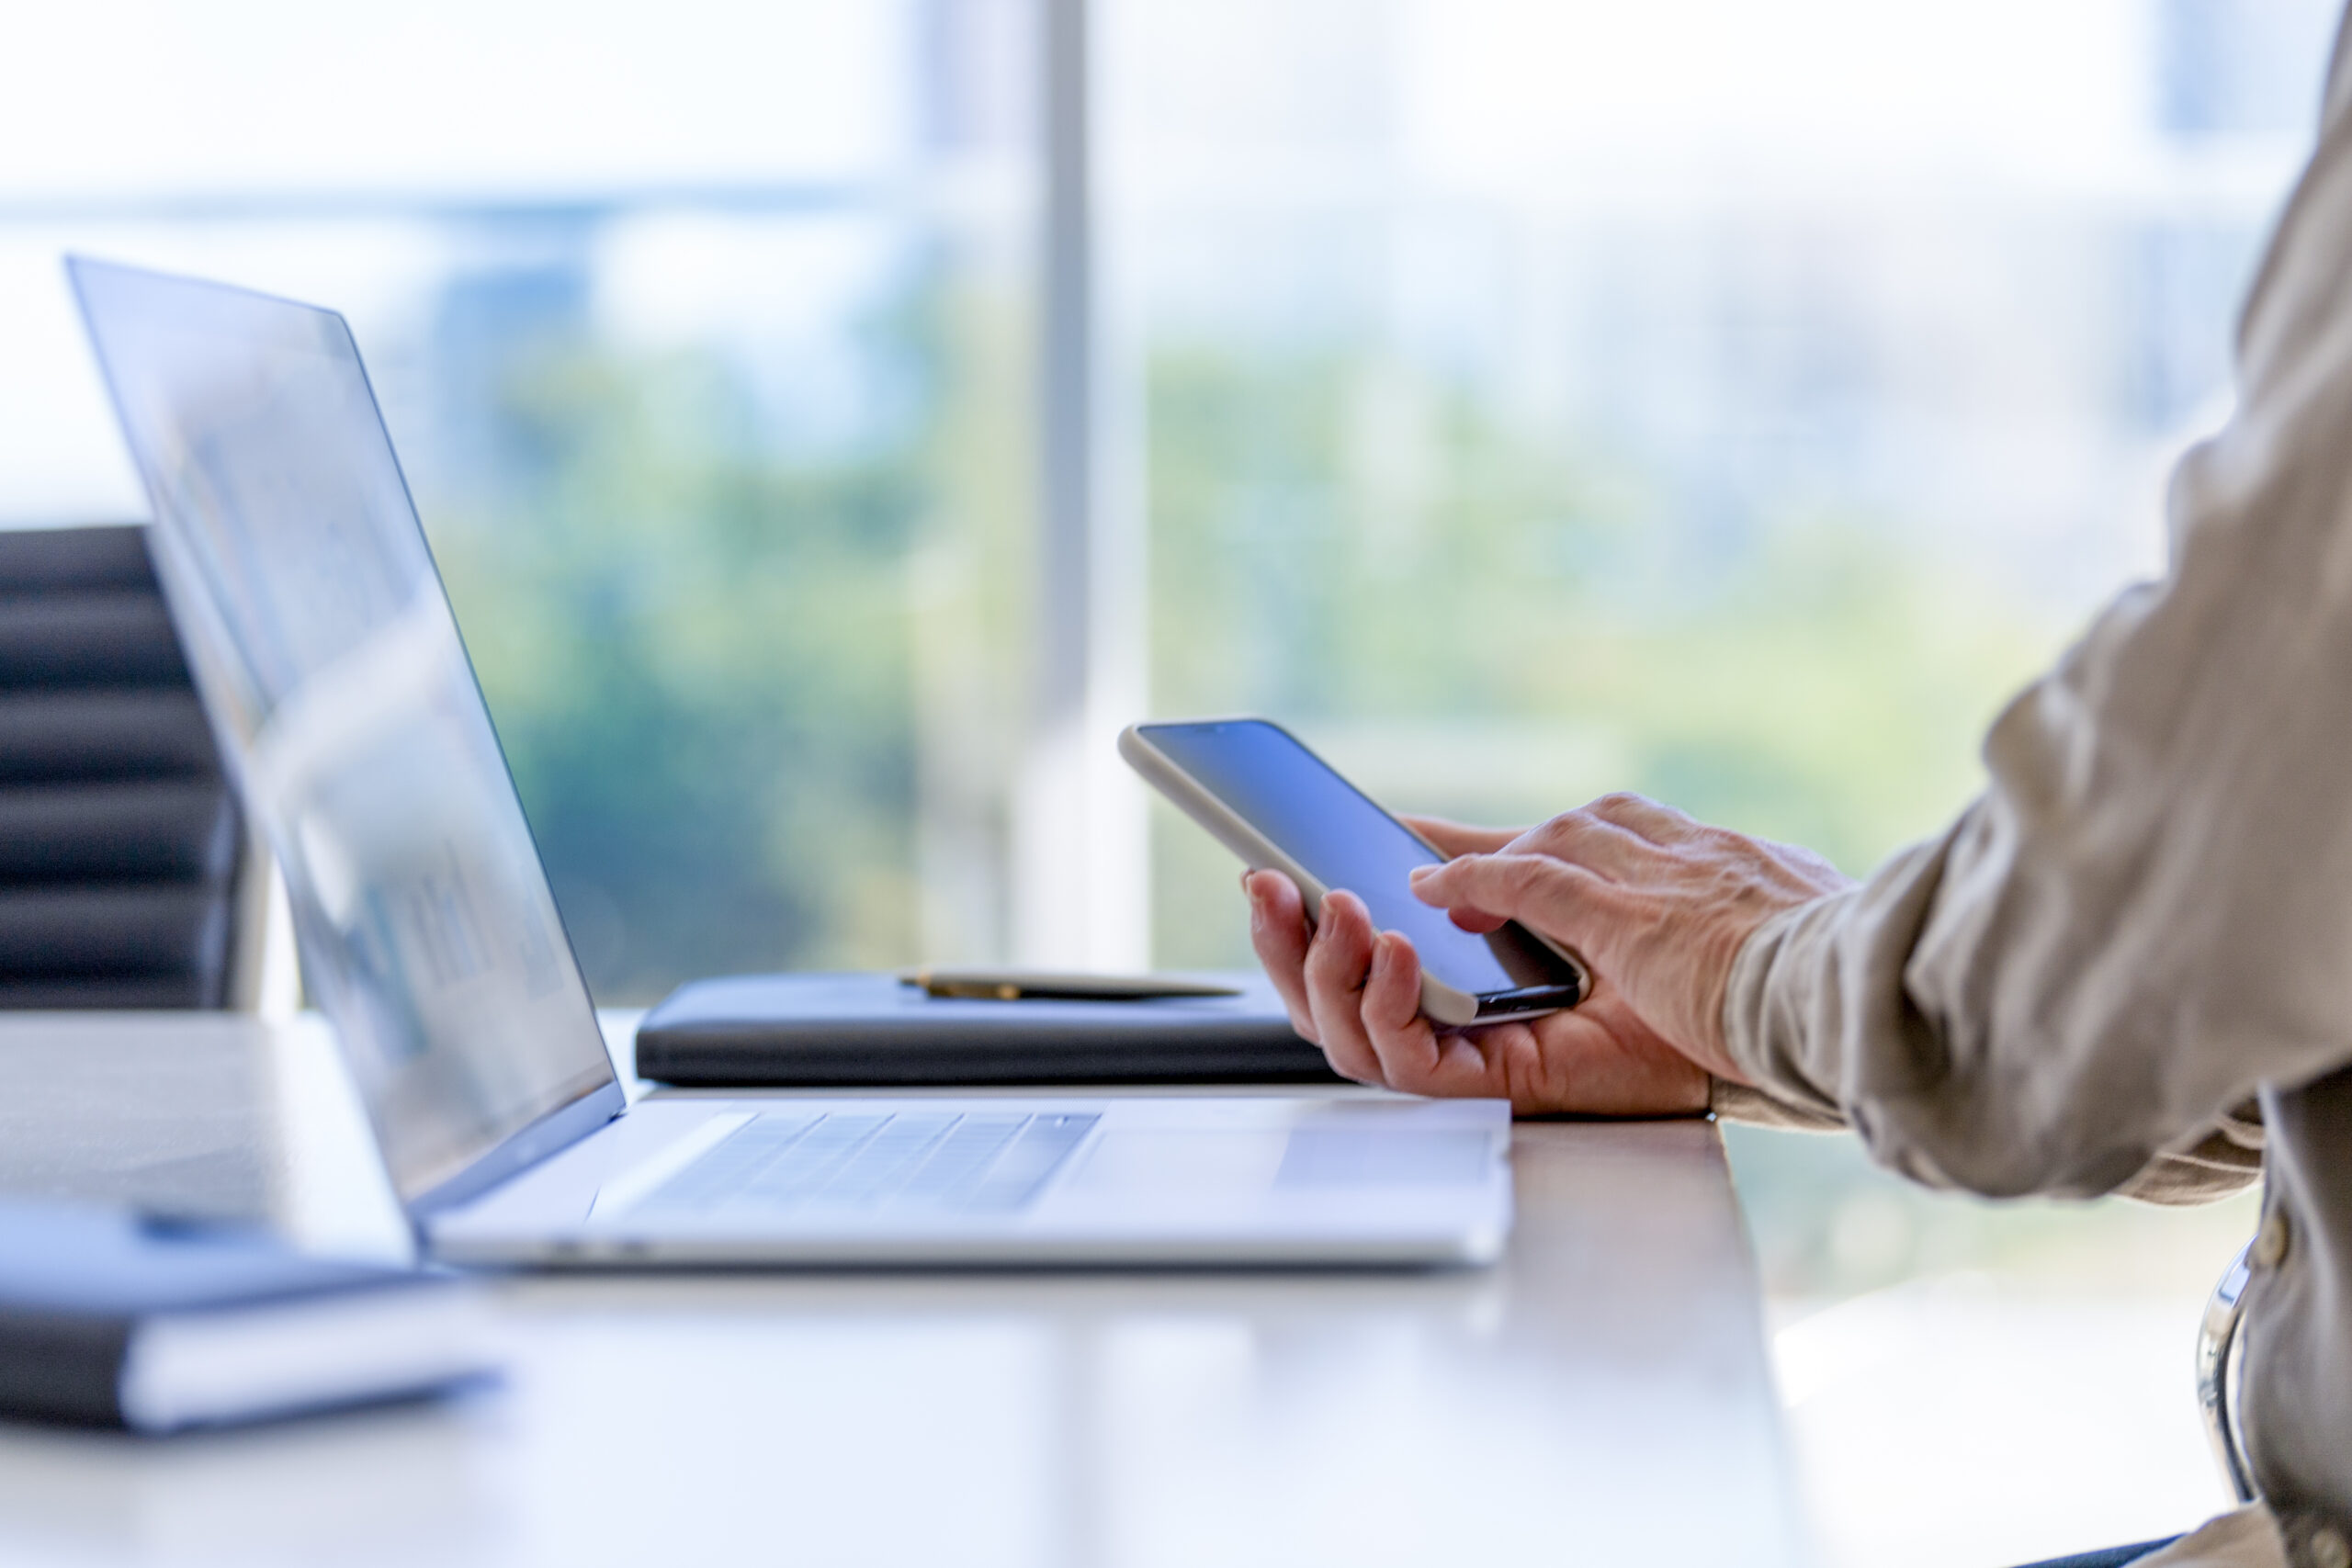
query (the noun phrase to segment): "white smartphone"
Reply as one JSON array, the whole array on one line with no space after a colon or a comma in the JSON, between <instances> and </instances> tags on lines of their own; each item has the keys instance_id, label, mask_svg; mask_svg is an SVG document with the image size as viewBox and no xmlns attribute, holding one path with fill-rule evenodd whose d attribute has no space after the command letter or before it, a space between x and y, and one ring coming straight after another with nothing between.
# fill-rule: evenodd
<instances>
[{"instance_id":1,"label":"white smartphone","mask_svg":"<svg viewBox=\"0 0 2352 1568\"><path fill-rule=\"evenodd\" d=\"M1257 718L1132 725L1119 738L1120 753L1143 777L1252 868L1280 870L1299 886L1311 920L1328 892L1344 888L1363 900L1377 929L1400 931L1415 946L1422 970L1421 1011L1435 1022L1458 1027L1528 1017L1576 1006L1589 991L1589 973L1577 956L1512 922L1483 937L1456 927L1446 911L1419 901L1408 885L1412 867L1442 863L1444 856L1360 791L1279 725Z\"/></svg>"}]
</instances>

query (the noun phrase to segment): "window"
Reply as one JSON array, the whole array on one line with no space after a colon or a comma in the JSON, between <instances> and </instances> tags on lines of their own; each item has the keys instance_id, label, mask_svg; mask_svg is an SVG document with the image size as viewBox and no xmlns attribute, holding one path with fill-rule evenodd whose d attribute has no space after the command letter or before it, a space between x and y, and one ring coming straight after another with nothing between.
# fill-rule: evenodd
<instances>
[{"instance_id":1,"label":"window","mask_svg":"<svg viewBox=\"0 0 2352 1568\"><path fill-rule=\"evenodd\" d=\"M696 973L993 953L1004 945L1006 795L1026 699L1035 447L1034 26L1023 1L577 6L514 0L356 9L247 0L193 6L101 0L19 19L34 35L0 67L0 516L34 523L143 513L65 299L56 258L69 248L250 284L344 309L367 353L575 944L600 1000L645 1002Z\"/></svg>"},{"instance_id":2,"label":"window","mask_svg":"<svg viewBox=\"0 0 2352 1568\"><path fill-rule=\"evenodd\" d=\"M2070 6L1385 0L934 0L616 7L427 3L371 16L264 0L106 0L41 14L0 91L0 519L59 522L140 510L56 276L68 246L236 279L344 307L369 355L574 937L600 998L638 1001L713 969L993 958L1188 964L1238 961L1242 935L1222 855L1125 779L1108 739L1135 713L1274 712L1397 805L1514 820L1626 785L1738 826L1815 843L1857 872L1966 798L1982 723L2120 578L2154 565L2164 458L2226 398L2226 329L2251 256L2308 135L2330 9L2322 0L2086 0Z\"/></svg>"}]
</instances>

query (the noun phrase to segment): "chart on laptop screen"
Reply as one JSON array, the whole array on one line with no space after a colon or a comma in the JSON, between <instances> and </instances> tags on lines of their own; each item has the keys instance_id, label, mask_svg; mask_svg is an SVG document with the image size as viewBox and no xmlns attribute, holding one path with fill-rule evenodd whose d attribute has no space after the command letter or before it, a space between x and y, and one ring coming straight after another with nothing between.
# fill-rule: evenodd
<instances>
[{"instance_id":1,"label":"chart on laptop screen","mask_svg":"<svg viewBox=\"0 0 2352 1568\"><path fill-rule=\"evenodd\" d=\"M339 316L234 289L76 261L73 274L122 423L155 508L154 555L201 692L287 878L308 989L341 1032L393 1177L404 1198L432 1189L537 1118L611 1080L610 1067L508 773L356 351Z\"/></svg>"}]
</instances>

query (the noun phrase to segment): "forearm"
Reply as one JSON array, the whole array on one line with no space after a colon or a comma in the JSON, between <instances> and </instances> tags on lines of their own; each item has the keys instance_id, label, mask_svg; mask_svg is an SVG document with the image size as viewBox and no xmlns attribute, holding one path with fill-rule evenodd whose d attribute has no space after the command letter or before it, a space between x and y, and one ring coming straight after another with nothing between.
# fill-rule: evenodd
<instances>
[{"instance_id":1,"label":"forearm","mask_svg":"<svg viewBox=\"0 0 2352 1568\"><path fill-rule=\"evenodd\" d=\"M1994 872L2014 863L2016 834L1987 830L1982 803L1940 839L1896 855L1865 886L1785 912L1760 927L1743 948L1727 984L1724 1017L1726 1047L1753 1089L1718 1089L1718 1113L1784 1126L1854 1125L1881 1161L1923 1182L1995 1194L2125 1195L2157 1203L2198 1202L2230 1194L2258 1177L2263 1143L2258 1111L2229 1089L2256 1069L2259 1055L2229 1049L2230 1022L2217 1017L2196 974L2154 975L2144 983L2082 932L2053 954L2053 933L2072 924L2109 940L2158 917L2154 911L2089 910L2079 888ZM2167 978L2177 988L2162 1007L2137 1013L2117 998L2164 998Z\"/></svg>"},{"instance_id":2,"label":"forearm","mask_svg":"<svg viewBox=\"0 0 2352 1568\"><path fill-rule=\"evenodd\" d=\"M1922 1179L1989 1192L2128 1193L2160 1201L2209 1196L2247 1181L2261 1161L2262 1128L2241 1110L2260 1087L2308 1085L2352 1063L2352 347L2341 282L2352 246L2352 121L2339 72L2317 153L2286 209L2239 326L2237 413L2180 464L2169 495L2172 557L2165 578L2119 596L2055 669L2010 705L1986 739L1987 790L1940 839L1894 858L1862 887L1781 912L1757 927L1738 954L1723 1001L1725 1055L1768 1106L1799 1117L1845 1116L1883 1161Z\"/></svg>"},{"instance_id":3,"label":"forearm","mask_svg":"<svg viewBox=\"0 0 2352 1568\"><path fill-rule=\"evenodd\" d=\"M2258 1103L2250 1100L2201 1133L2186 1148L2161 1150L2139 1172L2115 1189L2116 1195L2160 1206L2191 1206L2232 1196L2260 1179L2265 1137ZM1781 1131L1836 1133L1852 1130L1842 1108L1808 1084L1792 1080L1750 1084L1719 1077L1712 1081L1708 1111L1723 1121Z\"/></svg>"}]
</instances>

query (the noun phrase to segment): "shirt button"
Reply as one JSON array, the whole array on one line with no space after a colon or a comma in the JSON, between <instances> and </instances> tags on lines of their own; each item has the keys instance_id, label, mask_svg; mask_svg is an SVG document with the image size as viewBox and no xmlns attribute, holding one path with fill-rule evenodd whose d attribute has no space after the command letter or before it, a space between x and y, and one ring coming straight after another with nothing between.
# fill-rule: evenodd
<instances>
[{"instance_id":1,"label":"shirt button","mask_svg":"<svg viewBox=\"0 0 2352 1568\"><path fill-rule=\"evenodd\" d=\"M2289 1252L2290 1242L2290 1223L2282 1207L2274 1207L2265 1219L2257 1234L2254 1248L2254 1260L2264 1269L2274 1269L2281 1263ZM2332 1564L2330 1568L2352 1568L2352 1562Z\"/></svg>"},{"instance_id":2,"label":"shirt button","mask_svg":"<svg viewBox=\"0 0 2352 1568\"><path fill-rule=\"evenodd\" d=\"M2352 1568L2352 1546L2340 1532L2330 1527L2322 1527L2313 1533L2309 1543L2310 1560L2315 1568Z\"/></svg>"}]
</instances>

